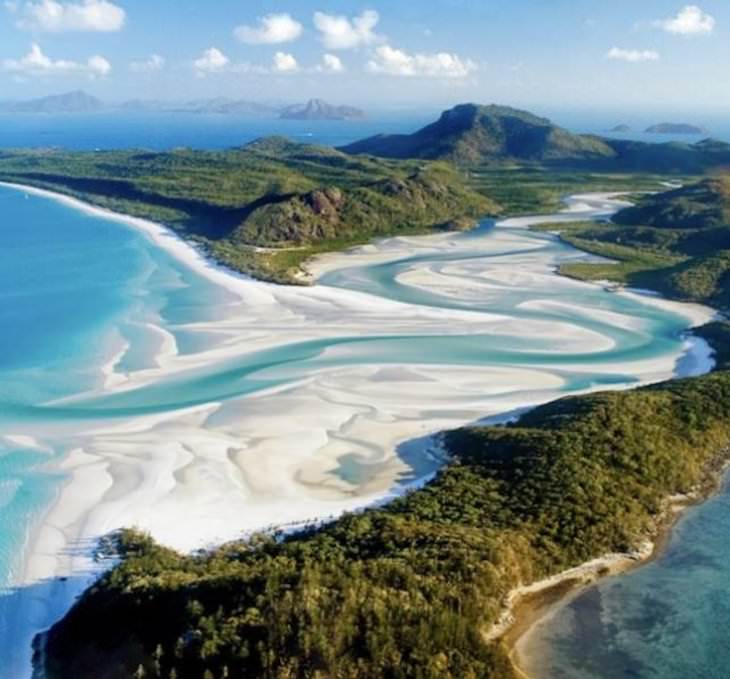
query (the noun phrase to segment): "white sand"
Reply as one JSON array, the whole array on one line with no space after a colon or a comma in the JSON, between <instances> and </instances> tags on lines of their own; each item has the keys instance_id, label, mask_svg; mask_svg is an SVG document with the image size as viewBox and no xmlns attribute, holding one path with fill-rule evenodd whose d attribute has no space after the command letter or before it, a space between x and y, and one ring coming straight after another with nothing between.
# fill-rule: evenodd
<instances>
[{"instance_id":1,"label":"white sand","mask_svg":"<svg viewBox=\"0 0 730 679\"><path fill-rule=\"evenodd\" d=\"M33 539L21 584L32 594L48 577L77 576L43 595L17 604L17 638L29 641L33 634L58 619L101 566L92 560L90 547L98 537L123 526L142 527L163 543L184 551L214 545L272 525L301 524L380 502L429 477L441 462L433 433L565 396L563 371L631 374L645 384L676 375L681 353L623 363L561 365L559 371L544 365L391 365L385 356L379 363L372 345L344 345L325 351L325 357L367 358L369 363L327 366L297 374L294 366L274 368L260 377L287 376L287 384L241 398L132 419L51 425L44 432L7 432L16 442L31 441L40 450L59 440L72 451L63 464L71 478ZM224 270L160 225L111 213L44 190L15 187L139 230L192 269L236 296L222 320L192 324L185 329L214 334L222 340L206 351L181 356L172 335L162 327L149 327L160 339L154 367L124 375L116 372L124 347L104 367L103 393L120 393L195 369L208 368L258 350L321 338L391 335L477 335L505 338L520 336L541 338L543 352L572 353L612 349L614 340L582 325L580 319L641 329L641 319L577 305L565 310L565 321L513 318L510 314L406 304L366 294L317 285L305 288L273 286ZM464 303L533 290L528 309L555 312L561 304L550 300L549 290L577 291L591 286L555 276L556 256L542 252L546 241L509 230L537 222L608 215L622 204L607 193L572 198L567 215L504 221L490 242L491 258L454 261L406 270L398 280L412 289L435 293ZM309 268L315 276L347 267L391 261L415 254L439 254L465 247L453 233L415 238L398 238L317 259ZM688 318L688 328L711 317L711 309L640 297L647 304L664 306ZM695 358L687 372L709 369L712 364L704 342L686 343ZM359 471L356 479L347 472L353 464Z\"/></svg>"}]
</instances>

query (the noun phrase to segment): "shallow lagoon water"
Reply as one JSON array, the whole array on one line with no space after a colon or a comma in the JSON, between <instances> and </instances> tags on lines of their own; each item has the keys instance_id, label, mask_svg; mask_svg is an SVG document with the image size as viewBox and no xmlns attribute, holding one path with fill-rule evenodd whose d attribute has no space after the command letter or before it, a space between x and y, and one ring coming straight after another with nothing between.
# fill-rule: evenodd
<instances>
[{"instance_id":1,"label":"shallow lagoon water","mask_svg":"<svg viewBox=\"0 0 730 679\"><path fill-rule=\"evenodd\" d=\"M536 626L525 646L526 668L535 679L612 679L619 677L650 679L683 679L690 677L717 679L728 676L730 661L728 626L730 622L730 591L728 587L730 552L730 487L726 484L721 493L704 504L689 510L673 530L669 543L659 559L623 576L610 578L591 588Z\"/></svg>"},{"instance_id":2,"label":"shallow lagoon water","mask_svg":"<svg viewBox=\"0 0 730 679\"><path fill-rule=\"evenodd\" d=\"M368 504L433 473L443 461L426 443L430 434L489 415L495 416L563 395L598 388L625 388L671 375L681 364L688 373L704 369L701 356L693 366L684 333L691 323L683 308L556 277L552 270L562 262L587 257L547 235L529 232L522 223L486 224L474 233L384 241L351 267L348 255L312 289L287 289L240 279L234 292L176 258L136 230L50 200L0 186L0 563L0 585L8 588L24 580L26 552L58 496L91 492L88 516L76 507L73 520L53 519L54 534L88 541L122 525L140 525L173 546L190 548L229 538L266 525L327 516ZM58 608L46 607L29 622L13 595L0 601L0 664L22 671L27 665L27 634L56 619ZM83 461L72 469L91 476L81 486L64 463L75 456ZM582 217L603 214L608 207L599 203ZM179 531L179 512L186 508L186 530Z\"/></svg>"}]
</instances>

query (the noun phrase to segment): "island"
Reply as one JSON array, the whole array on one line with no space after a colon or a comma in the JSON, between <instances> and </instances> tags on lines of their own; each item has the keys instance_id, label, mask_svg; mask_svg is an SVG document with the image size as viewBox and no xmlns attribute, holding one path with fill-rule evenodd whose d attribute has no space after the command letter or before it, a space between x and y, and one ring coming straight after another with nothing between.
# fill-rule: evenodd
<instances>
[{"instance_id":1,"label":"island","mask_svg":"<svg viewBox=\"0 0 730 679\"><path fill-rule=\"evenodd\" d=\"M526 591L565 590L647 557L675 517L673 498L700 499L712 492L730 452L730 323L720 320L697 330L717 352L714 372L633 390L575 396L538 407L505 426L472 425L442 434L449 460L432 480L395 501L295 533L273 532L194 554L178 554L131 528L109 537L104 547L119 560L36 645L36 666L47 677L175 676L181 679L226 676L435 676L506 678L519 676L510 656L510 623ZM50 189L115 210L163 222L224 263L270 281L297 282L309 256L384 236L434 232L488 215L551 210L570 189L646 191L609 223L585 222L541 226L581 249L609 259L598 262L571 262L560 269L565 276L652 288L673 299L707 303L730 310L730 181L726 174L703 175L730 159L730 145L719 143L652 145L570 133L535 115L514 109L466 104L444 113L439 120L415 134L376 137L336 150L270 138L224 152L3 152L0 156L0 179ZM663 191L660 183L680 171L686 185Z\"/></svg>"},{"instance_id":2,"label":"island","mask_svg":"<svg viewBox=\"0 0 730 679\"><path fill-rule=\"evenodd\" d=\"M105 109L105 104L97 98L83 91L79 90L58 95L54 95L26 101L0 103L0 112L19 114L56 114L79 113L97 113Z\"/></svg>"},{"instance_id":3,"label":"island","mask_svg":"<svg viewBox=\"0 0 730 679\"><path fill-rule=\"evenodd\" d=\"M280 114L280 118L288 120L360 120L366 117L365 112L360 109L354 107L341 105L339 106L332 105L320 99L311 99L305 104L290 106L285 108Z\"/></svg>"},{"instance_id":4,"label":"island","mask_svg":"<svg viewBox=\"0 0 730 679\"><path fill-rule=\"evenodd\" d=\"M632 131L631 125L626 124L619 124L609 130L610 133L628 133Z\"/></svg>"},{"instance_id":5,"label":"island","mask_svg":"<svg viewBox=\"0 0 730 679\"><path fill-rule=\"evenodd\" d=\"M705 128L685 123L661 123L648 127L645 131L646 133L651 134L685 135L699 135L708 134L708 132Z\"/></svg>"}]
</instances>

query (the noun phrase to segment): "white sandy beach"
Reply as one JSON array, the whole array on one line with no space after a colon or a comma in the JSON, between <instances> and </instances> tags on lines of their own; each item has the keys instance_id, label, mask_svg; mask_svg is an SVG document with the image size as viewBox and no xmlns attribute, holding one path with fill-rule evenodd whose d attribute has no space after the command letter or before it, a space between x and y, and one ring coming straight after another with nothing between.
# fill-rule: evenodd
<instances>
[{"instance_id":1,"label":"white sandy beach","mask_svg":"<svg viewBox=\"0 0 730 679\"><path fill-rule=\"evenodd\" d=\"M32 538L21 582L33 600L18 599L15 640L23 656L33 635L59 618L101 566L93 561L93 541L119 527L138 526L166 545L185 551L218 544L267 527L322 519L382 501L433 473L443 459L433 434L473 421L545 402L565 395L566 373L628 373L642 384L667 379L682 370L696 374L711 369L712 360L705 342L688 340L676 352L614 364L608 359L561 364L559 371L538 361L521 365L459 365L446 360L394 365L384 356L380 363L371 344L328 347L321 364L309 371L285 364L260 373L262 378L284 378L282 383L250 395L125 419L98 420L88 424L49 423L46 431L7 431L4 436L43 449L60 440L70 452L62 465L70 476L57 501ZM283 287L262 283L222 269L164 227L147 221L118 215L45 191L16 186L26 193L60 201L72 207L138 229L192 270L229 291L236 299L221 320L197 323L184 329L220 338L210 349L181 355L171 331L162 327L149 328L158 338L154 367L127 374L114 371L127 348L123 345L106 366L102 385L95 395L118 394L230 362L251 353L298 342L339 337L416 336L485 336L508 341L518 335L541 338L541 352L575 355L613 349L616 339L590 326L595 323L641 333L643 319L610 309L566 307L551 297L551 290L578 294L590 286L555 275L556 259L543 253L541 243L515 231L532 223L607 216L624 204L607 193L572 197L564 215L503 221L489 242L494 256L412 267L397 276L400 285L461 302L462 308L425 306L327 286ZM414 238L397 238L317 259L308 266L315 278L349 267L388 262L411 255L452 252L465 247L453 233ZM514 290L533 292L520 310L560 316L560 320L514 318L507 312L468 309L470 301L496 300ZM614 293L685 316L688 328L708 321L715 313L710 309L622 291ZM70 579L49 589L37 587L55 576ZM680 363L683 354L692 351L693 361Z\"/></svg>"}]
</instances>

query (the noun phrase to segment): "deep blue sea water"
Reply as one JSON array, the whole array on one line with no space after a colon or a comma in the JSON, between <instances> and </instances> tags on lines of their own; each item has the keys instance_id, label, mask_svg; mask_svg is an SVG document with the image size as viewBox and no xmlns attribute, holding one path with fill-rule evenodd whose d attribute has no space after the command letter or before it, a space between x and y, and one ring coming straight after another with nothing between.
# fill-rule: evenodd
<instances>
[{"instance_id":1,"label":"deep blue sea water","mask_svg":"<svg viewBox=\"0 0 730 679\"><path fill-rule=\"evenodd\" d=\"M298 121L223 115L168 113L63 115L22 115L0 114L0 148L30 147L34 148L59 147L78 150L140 148L159 150L181 147L204 149L222 149L241 145L263 136L283 135L297 141L335 146L343 145L379 133L412 132L436 118L438 112L429 110L415 113L391 113L375 115L365 120L349 121Z\"/></svg>"}]
</instances>

